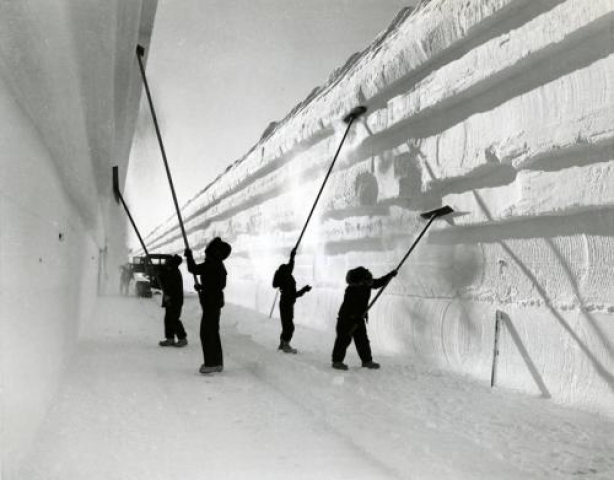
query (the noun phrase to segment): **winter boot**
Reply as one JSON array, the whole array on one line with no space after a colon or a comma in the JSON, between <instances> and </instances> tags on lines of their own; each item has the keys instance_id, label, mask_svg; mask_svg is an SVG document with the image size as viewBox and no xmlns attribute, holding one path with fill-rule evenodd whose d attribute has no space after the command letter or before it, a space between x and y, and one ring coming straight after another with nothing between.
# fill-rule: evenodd
<instances>
[{"instance_id":1,"label":"winter boot","mask_svg":"<svg viewBox=\"0 0 614 480\"><path fill-rule=\"evenodd\" d=\"M289 342L281 341L280 346L279 344L278 350L282 350L285 353L297 354L297 350L290 345Z\"/></svg>"},{"instance_id":2,"label":"winter boot","mask_svg":"<svg viewBox=\"0 0 614 480\"><path fill-rule=\"evenodd\" d=\"M202 374L219 373L223 371L223 365L213 366L205 366L204 364L200 367L199 372Z\"/></svg>"},{"instance_id":3,"label":"winter boot","mask_svg":"<svg viewBox=\"0 0 614 480\"><path fill-rule=\"evenodd\" d=\"M381 365L373 361L369 361L367 362L362 362L362 367L370 369L379 369Z\"/></svg>"},{"instance_id":4,"label":"winter boot","mask_svg":"<svg viewBox=\"0 0 614 480\"><path fill-rule=\"evenodd\" d=\"M342 362L333 362L332 364L332 368L340 370L348 370L348 366Z\"/></svg>"},{"instance_id":5,"label":"winter boot","mask_svg":"<svg viewBox=\"0 0 614 480\"><path fill-rule=\"evenodd\" d=\"M167 339L159 342L159 346L163 347L174 346L176 345L174 339L170 338L172 339Z\"/></svg>"},{"instance_id":6,"label":"winter boot","mask_svg":"<svg viewBox=\"0 0 614 480\"><path fill-rule=\"evenodd\" d=\"M182 339L178 339L176 343L173 345L176 347L184 347L188 345L187 337Z\"/></svg>"}]
</instances>

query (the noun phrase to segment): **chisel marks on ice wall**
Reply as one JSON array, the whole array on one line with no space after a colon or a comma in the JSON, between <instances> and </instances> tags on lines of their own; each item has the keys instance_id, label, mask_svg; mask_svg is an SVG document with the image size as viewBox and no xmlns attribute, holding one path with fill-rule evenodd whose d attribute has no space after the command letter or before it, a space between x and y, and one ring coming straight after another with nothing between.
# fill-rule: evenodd
<instances>
[{"instance_id":1,"label":"chisel marks on ice wall","mask_svg":"<svg viewBox=\"0 0 614 480\"><path fill-rule=\"evenodd\" d=\"M229 261L228 300L268 313L274 294L270 281L275 267L286 259L295 242L345 128L340 119L358 103L369 107L367 114L354 124L297 257L296 279L316 288L297 305L296 322L332 331L343 294L345 271L362 264L378 275L394 267L423 225L419 212L448 203L461 213L448 222L439 221L375 308L369 328L376 350L423 357L434 363L487 380L490 374L495 311L502 310L508 320L502 331L499 383L613 415L614 393L614 186L614 0L485 1L431 0L413 11L404 10L373 44L352 58L282 120L270 125L260 142L184 207L186 226L195 249L200 249L216 234L233 243L233 255ZM153 249L182 251L182 242L175 219L169 219L148 236Z\"/></svg>"}]
</instances>

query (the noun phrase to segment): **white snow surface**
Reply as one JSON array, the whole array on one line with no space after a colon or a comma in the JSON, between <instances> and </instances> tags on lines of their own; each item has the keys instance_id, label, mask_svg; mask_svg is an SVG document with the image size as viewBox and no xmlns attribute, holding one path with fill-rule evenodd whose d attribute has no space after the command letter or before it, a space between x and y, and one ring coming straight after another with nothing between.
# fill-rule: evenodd
<instances>
[{"instance_id":1,"label":"white snow surface","mask_svg":"<svg viewBox=\"0 0 614 480\"><path fill-rule=\"evenodd\" d=\"M374 358L382 363L381 371L362 370L352 346L348 352L349 372L340 372L330 368L330 352L334 339L329 333L298 326L292 343L300 350L298 355L286 355L276 351L280 322L239 306L227 305L222 313L222 339L225 355L225 372L205 377L197 372L202 358L197 334L200 308L195 298L188 298L183 315L190 343L185 349L161 348L163 310L155 299L109 298L101 301L97 315L86 324L59 393L30 456L19 477L23 480L84 479L90 480L221 479L521 479L614 479L614 420L554 404L538 397L520 394L418 364L404 356L385 356L375 349Z\"/></svg>"}]
</instances>

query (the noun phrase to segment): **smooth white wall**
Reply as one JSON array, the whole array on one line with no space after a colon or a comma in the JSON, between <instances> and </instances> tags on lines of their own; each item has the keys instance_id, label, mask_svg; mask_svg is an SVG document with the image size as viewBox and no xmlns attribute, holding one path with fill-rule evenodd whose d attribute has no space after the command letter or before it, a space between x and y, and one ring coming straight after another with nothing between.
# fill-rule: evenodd
<instances>
[{"instance_id":1,"label":"smooth white wall","mask_svg":"<svg viewBox=\"0 0 614 480\"><path fill-rule=\"evenodd\" d=\"M98 294L117 293L119 265L127 260L125 215L112 196L112 166L119 166L120 185L124 179L142 87L135 52L137 43L148 49L158 0L98 1L93 0L45 2L26 0L18 2L0 2L0 221L0 335L1 411L0 465L2 479L18 478L19 463L25 458L61 381L63 369L70 357L80 326L94 314Z\"/></svg>"},{"instance_id":2,"label":"smooth white wall","mask_svg":"<svg viewBox=\"0 0 614 480\"><path fill-rule=\"evenodd\" d=\"M18 463L26 452L56 390L64 366L69 358L78 332L79 320L91 314L96 305L98 249L90 233L82 224L80 216L68 197L48 151L29 119L16 103L0 78L0 163L0 217L2 221L0 232L0 340L2 400L2 441L3 473L10 479Z\"/></svg>"}]
</instances>

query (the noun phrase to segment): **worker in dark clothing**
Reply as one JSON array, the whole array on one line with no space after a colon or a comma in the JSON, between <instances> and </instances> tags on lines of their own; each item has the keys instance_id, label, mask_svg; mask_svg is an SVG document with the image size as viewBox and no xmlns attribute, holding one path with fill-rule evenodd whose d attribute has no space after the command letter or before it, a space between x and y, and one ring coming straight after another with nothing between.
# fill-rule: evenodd
<instances>
[{"instance_id":1,"label":"worker in dark clothing","mask_svg":"<svg viewBox=\"0 0 614 480\"><path fill-rule=\"evenodd\" d=\"M165 330L165 340L159 342L159 345L163 347L171 346L178 347L183 347L187 345L187 335L180 319L184 298L182 274L179 269L182 259L178 254L170 258L162 271L158 277L163 291L162 307L165 308L164 326ZM177 336L177 341L174 340Z\"/></svg>"},{"instance_id":2,"label":"worker in dark clothing","mask_svg":"<svg viewBox=\"0 0 614 480\"><path fill-rule=\"evenodd\" d=\"M332 355L332 367L336 369L347 370L348 366L343 363L347 348L353 339L363 367L376 369L381 366L372 360L371 350L366 327L367 316L366 314L372 289L383 288L398 272L393 270L383 277L374 279L370 271L363 267L358 267L347 272L346 279L348 286L345 291L344 299L339 311L336 329L337 334Z\"/></svg>"},{"instance_id":3,"label":"worker in dark clothing","mask_svg":"<svg viewBox=\"0 0 614 480\"><path fill-rule=\"evenodd\" d=\"M203 312L200 327L200 336L203 353L204 362L200 369L200 373L206 374L223 371L223 354L219 330L221 310L224 305L224 297L223 290L226 285L227 273L223 262L231 253L231 246L216 236L205 249L205 261L201 264L195 264L191 249L186 249L185 254L187 262L188 271L194 274L200 275L200 287L199 296Z\"/></svg>"},{"instance_id":4,"label":"worker in dark clothing","mask_svg":"<svg viewBox=\"0 0 614 480\"><path fill-rule=\"evenodd\" d=\"M280 265L275 273L273 281L273 287L280 289L281 293L279 305L282 330L280 337L280 346L277 348L285 353L298 353L290 344L295 328L293 320L294 316L294 306L296 299L302 296L311 290L311 286L307 285L298 291L296 288L296 282L293 276L294 260L296 252L293 248L291 254L289 263Z\"/></svg>"}]
</instances>

